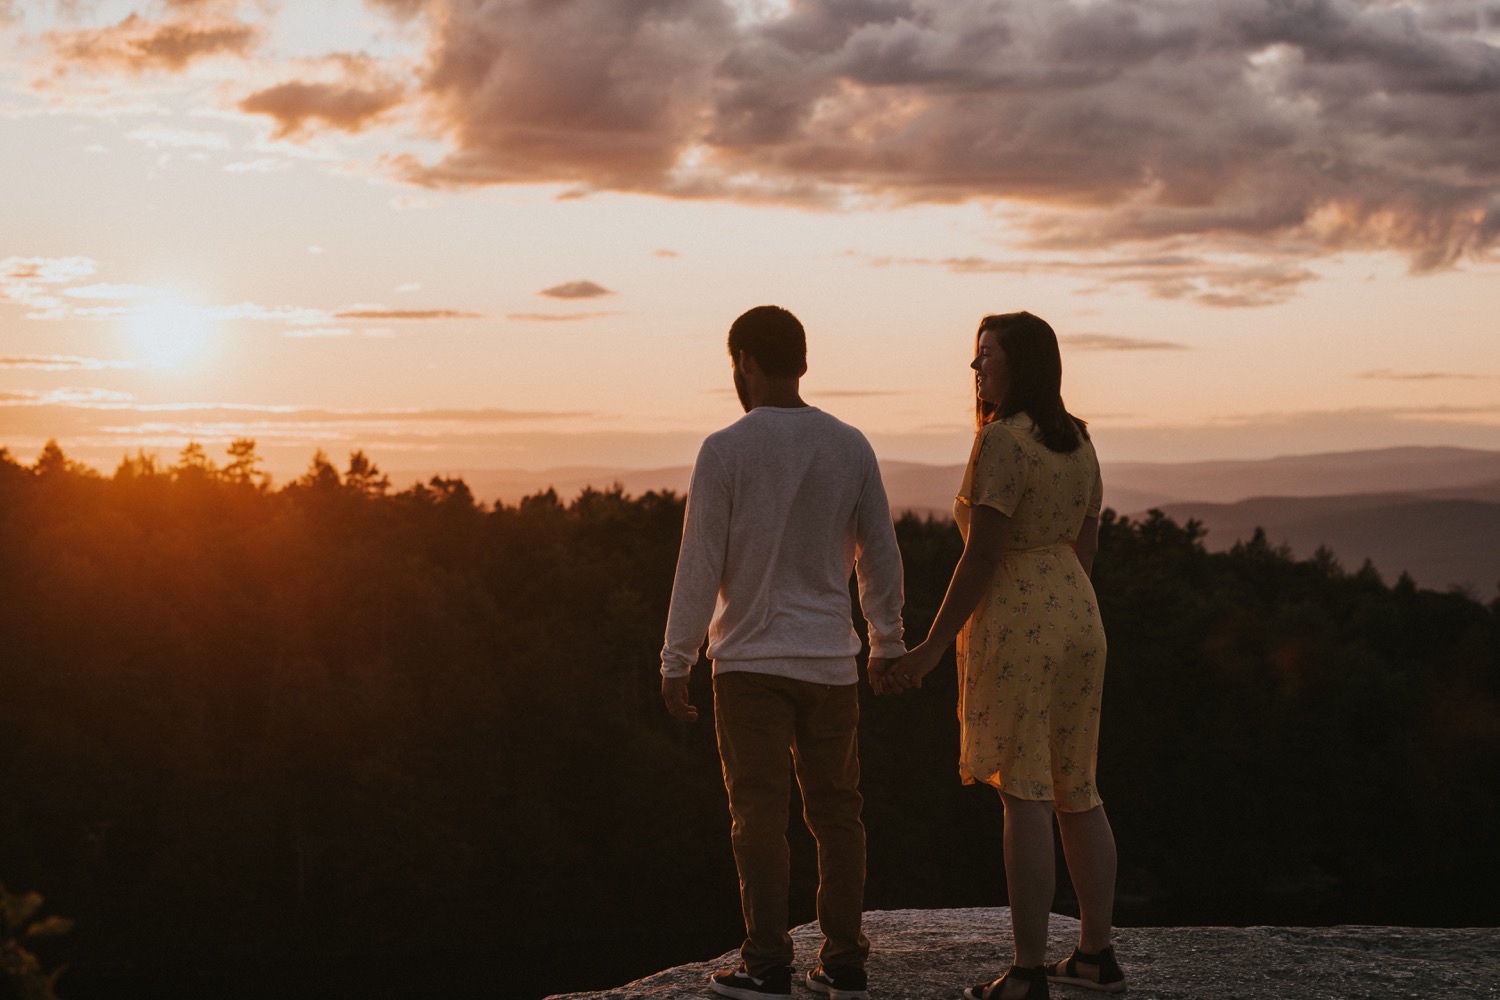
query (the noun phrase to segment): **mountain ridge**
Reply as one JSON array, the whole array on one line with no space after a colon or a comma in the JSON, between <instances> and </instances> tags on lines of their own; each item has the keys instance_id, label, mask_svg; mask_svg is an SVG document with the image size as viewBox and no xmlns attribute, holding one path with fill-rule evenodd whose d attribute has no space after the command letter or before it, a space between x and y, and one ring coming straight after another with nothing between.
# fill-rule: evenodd
<instances>
[{"instance_id":1,"label":"mountain ridge","mask_svg":"<svg viewBox=\"0 0 1500 1000\"><path fill-rule=\"evenodd\" d=\"M1462 588L1486 599L1500 580L1500 451L1435 446L1399 447L1244 460L1193 461L1180 463L1102 462L1106 507L1135 519L1156 508L1178 521L1199 520L1207 530L1204 543L1212 550L1225 550L1262 527L1272 545L1285 545L1303 559L1322 546L1332 551L1347 569L1359 568L1367 558L1388 581L1406 572L1421 586L1438 589ZM541 470L481 469L460 473L479 500L513 503L551 488L566 502L587 487L606 490L617 485L630 496L661 489L685 494L691 474L690 465L643 469L567 465ZM880 466L893 512L948 518L964 466L886 459Z\"/></svg>"}]
</instances>

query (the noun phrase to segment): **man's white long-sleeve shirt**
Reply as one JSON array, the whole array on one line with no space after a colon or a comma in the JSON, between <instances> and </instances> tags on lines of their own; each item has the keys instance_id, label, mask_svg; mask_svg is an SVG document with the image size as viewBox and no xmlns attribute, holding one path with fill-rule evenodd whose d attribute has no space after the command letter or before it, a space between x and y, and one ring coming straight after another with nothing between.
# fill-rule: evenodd
<instances>
[{"instance_id":1,"label":"man's white long-sleeve shirt","mask_svg":"<svg viewBox=\"0 0 1500 1000\"><path fill-rule=\"evenodd\" d=\"M888 504L875 455L861 431L812 406L789 408L760 406L704 441L693 470L662 658L662 673L669 677L686 676L696 661L706 632L715 673L740 670L782 675L825 684L855 684L860 640L853 626L848 582L852 568L857 574L861 608L867 620L872 657L895 657L903 654L902 569Z\"/></svg>"}]
</instances>

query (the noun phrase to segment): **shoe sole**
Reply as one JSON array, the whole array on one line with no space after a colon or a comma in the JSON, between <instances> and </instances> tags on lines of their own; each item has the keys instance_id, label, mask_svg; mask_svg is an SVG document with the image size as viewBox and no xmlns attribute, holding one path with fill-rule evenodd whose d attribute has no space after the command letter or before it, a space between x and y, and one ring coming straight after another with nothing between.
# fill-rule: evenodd
<instances>
[{"instance_id":1,"label":"shoe sole","mask_svg":"<svg viewBox=\"0 0 1500 1000\"><path fill-rule=\"evenodd\" d=\"M732 1000L792 1000L792 993L770 993L749 989L742 989L721 984L711 976L709 982L711 991L717 995L732 998Z\"/></svg>"},{"instance_id":2,"label":"shoe sole","mask_svg":"<svg viewBox=\"0 0 1500 1000\"><path fill-rule=\"evenodd\" d=\"M1125 981L1107 984L1103 984L1079 977L1054 976L1050 975L1046 977L1050 984L1062 985L1079 987L1093 991L1112 994L1123 992L1126 988Z\"/></svg>"},{"instance_id":3,"label":"shoe sole","mask_svg":"<svg viewBox=\"0 0 1500 1000\"><path fill-rule=\"evenodd\" d=\"M841 990L816 980L808 973L804 981L808 989L826 996L833 1000L869 1000L869 990Z\"/></svg>"}]
</instances>

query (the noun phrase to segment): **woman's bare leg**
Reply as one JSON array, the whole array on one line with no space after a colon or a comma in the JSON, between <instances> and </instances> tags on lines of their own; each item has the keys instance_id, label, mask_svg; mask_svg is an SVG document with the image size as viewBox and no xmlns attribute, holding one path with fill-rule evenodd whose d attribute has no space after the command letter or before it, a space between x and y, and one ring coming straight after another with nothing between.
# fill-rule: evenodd
<instances>
[{"instance_id":1,"label":"woman's bare leg","mask_svg":"<svg viewBox=\"0 0 1500 1000\"><path fill-rule=\"evenodd\" d=\"M1080 937L1078 949L1086 953L1097 953L1110 944L1117 869L1116 844L1103 805L1081 813L1058 812L1057 816L1066 864L1076 893L1080 911ZM1078 967L1081 973L1092 976L1099 968L1080 963Z\"/></svg>"},{"instance_id":2,"label":"woman's bare leg","mask_svg":"<svg viewBox=\"0 0 1500 1000\"><path fill-rule=\"evenodd\" d=\"M1001 796L1004 807L1004 857L1008 894L1014 930L1015 952L1014 965L1032 967L1044 964L1047 942L1048 921L1055 890L1055 862L1052 828L1053 807L1051 801L1034 801L1018 799L1002 792Z\"/></svg>"}]
</instances>

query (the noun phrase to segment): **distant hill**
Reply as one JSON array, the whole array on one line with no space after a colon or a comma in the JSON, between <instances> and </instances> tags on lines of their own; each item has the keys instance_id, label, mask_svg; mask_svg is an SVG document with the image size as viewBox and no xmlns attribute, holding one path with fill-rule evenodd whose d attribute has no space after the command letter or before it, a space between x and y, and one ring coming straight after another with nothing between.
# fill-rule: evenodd
<instances>
[{"instance_id":1,"label":"distant hill","mask_svg":"<svg viewBox=\"0 0 1500 1000\"><path fill-rule=\"evenodd\" d=\"M1195 518L1207 527L1206 546L1218 552L1252 536L1257 527L1263 527L1272 545L1287 545L1298 558L1307 558L1320 546L1327 546L1347 569L1356 569L1368 558L1389 583L1405 570L1420 586L1436 589L1466 587L1481 600L1494 599L1500 582L1500 502L1406 494L1359 494L1333 497L1258 497L1231 504L1179 503L1160 508L1180 524Z\"/></svg>"},{"instance_id":2,"label":"distant hill","mask_svg":"<svg viewBox=\"0 0 1500 1000\"><path fill-rule=\"evenodd\" d=\"M1352 571L1369 558L1388 581L1407 570L1420 585L1433 588L1468 586L1482 599L1492 598L1500 578L1500 451L1445 447L1405 447L1252 460L1175 463L1104 463L1105 505L1131 517L1157 507L1177 520L1198 519L1208 528L1207 546L1223 550L1263 526L1273 544L1287 544L1301 558L1324 544ZM542 470L472 470L461 474L479 500L512 502L550 488L569 500L587 486L603 489L618 483L629 496L660 489L686 493L691 471L687 465L646 470L602 467L560 467ZM963 466L883 461L883 476L893 510L949 517ZM392 481L401 487L425 476L392 472Z\"/></svg>"},{"instance_id":3,"label":"distant hill","mask_svg":"<svg viewBox=\"0 0 1500 1000\"><path fill-rule=\"evenodd\" d=\"M1177 501L1230 503L1255 496L1332 496L1368 493L1398 493L1412 490L1463 489L1485 484L1500 490L1500 451L1447 447L1402 447L1372 450L1279 457L1264 460L1169 463L1105 463L1106 487L1146 490Z\"/></svg>"}]
</instances>

